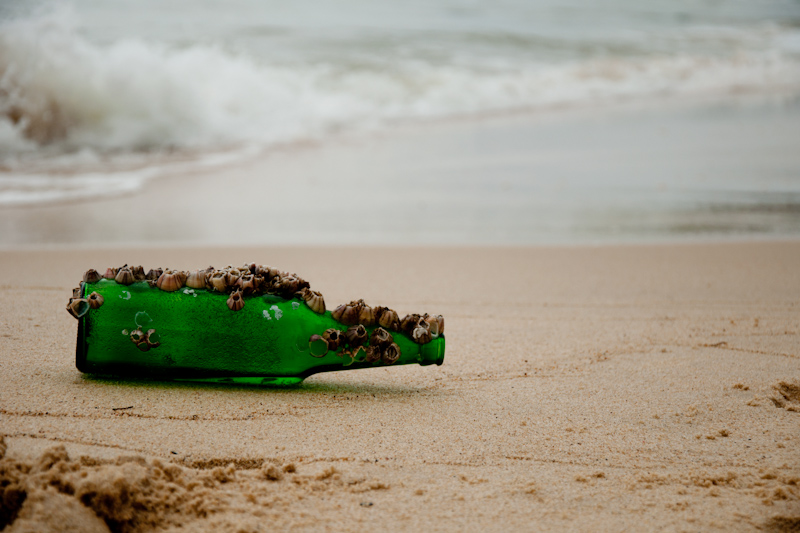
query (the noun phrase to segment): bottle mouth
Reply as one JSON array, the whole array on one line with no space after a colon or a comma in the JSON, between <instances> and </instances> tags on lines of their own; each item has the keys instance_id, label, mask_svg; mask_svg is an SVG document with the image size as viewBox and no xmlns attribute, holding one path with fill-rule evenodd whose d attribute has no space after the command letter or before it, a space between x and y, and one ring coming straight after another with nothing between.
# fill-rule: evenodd
<instances>
[{"instance_id":1,"label":"bottle mouth","mask_svg":"<svg viewBox=\"0 0 800 533\"><path fill-rule=\"evenodd\" d=\"M425 344L421 345L420 354L421 355L419 364L423 366L435 364L435 365L439 366L443 364L445 352L445 336L443 334L436 338Z\"/></svg>"}]
</instances>

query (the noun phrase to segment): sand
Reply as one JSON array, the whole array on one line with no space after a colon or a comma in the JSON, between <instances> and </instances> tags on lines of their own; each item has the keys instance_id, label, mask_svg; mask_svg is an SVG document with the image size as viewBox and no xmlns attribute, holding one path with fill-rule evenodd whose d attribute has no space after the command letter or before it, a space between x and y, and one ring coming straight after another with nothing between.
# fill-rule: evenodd
<instances>
[{"instance_id":1,"label":"sand","mask_svg":"<svg viewBox=\"0 0 800 533\"><path fill-rule=\"evenodd\" d=\"M14 251L0 253L0 429L5 445L0 445L0 528L12 521L8 531L265 531L270 529L483 531L488 530L727 530L798 531L800 518L800 242L763 242L689 245L509 248L235 248ZM277 389L96 379L81 375L74 367L76 321L62 309L84 270L126 263L187 268L245 261L266 263L301 274L333 304L360 297L407 312L430 311L446 316L447 353L444 366L360 370L314 376L295 389Z\"/></svg>"}]
</instances>

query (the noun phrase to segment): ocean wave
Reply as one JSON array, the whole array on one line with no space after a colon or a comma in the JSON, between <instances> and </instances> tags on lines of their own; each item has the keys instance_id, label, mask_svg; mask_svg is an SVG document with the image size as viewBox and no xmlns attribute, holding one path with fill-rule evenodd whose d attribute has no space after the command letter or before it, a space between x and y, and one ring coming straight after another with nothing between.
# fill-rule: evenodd
<instances>
[{"instance_id":1,"label":"ocean wave","mask_svg":"<svg viewBox=\"0 0 800 533\"><path fill-rule=\"evenodd\" d=\"M70 10L58 9L33 17L6 21L0 25L0 164L11 170L22 170L31 162L86 150L107 154L234 146L245 143L263 146L321 137L340 130L379 127L394 119L420 119L565 105L593 106L620 99L673 96L726 94L735 91L800 90L800 30L767 25L756 31L702 28L652 40L661 43L646 54L639 46L635 54L594 54L549 61L538 55L515 54L503 55L502 50L460 49L430 57L411 54L373 62L356 61L346 55L325 61L296 56L294 61L276 61L207 44L168 44L127 38L99 45L82 34ZM709 42L722 43L726 51L709 50ZM678 43L703 41L692 48Z\"/></svg>"}]
</instances>

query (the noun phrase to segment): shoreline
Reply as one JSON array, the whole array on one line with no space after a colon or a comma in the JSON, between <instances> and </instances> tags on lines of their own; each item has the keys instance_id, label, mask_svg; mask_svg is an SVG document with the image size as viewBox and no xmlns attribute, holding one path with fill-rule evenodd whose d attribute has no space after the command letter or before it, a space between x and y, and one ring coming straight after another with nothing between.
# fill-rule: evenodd
<instances>
[{"instance_id":1,"label":"shoreline","mask_svg":"<svg viewBox=\"0 0 800 533\"><path fill-rule=\"evenodd\" d=\"M150 244L138 242L134 243L68 244L50 243L0 247L0 252L17 253L33 253L127 251L140 252L151 250L168 250L172 249L190 252L201 250L248 250L272 249L277 250L323 249L332 250L359 250L367 248L374 250L422 249L435 250L473 250L484 249L493 251L514 250L568 250L573 249L673 247L711 246L720 245L795 244L800 242L800 236L788 234L784 235L713 235L657 240L622 240L616 241L607 239L594 241L554 243L516 244L496 244L486 243L464 244L367 244L348 243L332 245L323 243L314 244L298 243L265 244L257 243L250 244L186 243L158 242Z\"/></svg>"},{"instance_id":2,"label":"shoreline","mask_svg":"<svg viewBox=\"0 0 800 533\"><path fill-rule=\"evenodd\" d=\"M63 204L0 208L0 249L61 242L69 246L141 245L273 245L366 244L547 245L699 240L745 240L793 238L800 234L800 186L792 169L800 168L800 156L792 146L792 134L800 108L795 98L781 104L744 100L749 103L672 104L664 109L641 109L633 104L620 108L543 113L398 127L390 131L346 135L326 142L269 150L244 162L156 178L129 196L100 198ZM232 220L238 220L236 232L225 231ZM341 217L354 219L331 224Z\"/></svg>"}]
</instances>

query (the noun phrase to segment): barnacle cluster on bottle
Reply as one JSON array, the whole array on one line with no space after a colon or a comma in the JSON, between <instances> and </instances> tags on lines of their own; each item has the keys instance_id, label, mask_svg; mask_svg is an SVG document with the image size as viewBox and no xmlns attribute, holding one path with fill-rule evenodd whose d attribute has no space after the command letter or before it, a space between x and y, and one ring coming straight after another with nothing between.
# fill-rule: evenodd
<instances>
[{"instance_id":1,"label":"barnacle cluster on bottle","mask_svg":"<svg viewBox=\"0 0 800 533\"><path fill-rule=\"evenodd\" d=\"M247 296L272 295L286 299L299 298L315 313L323 314L327 311L323 295L311 289L309 283L298 275L255 263L246 263L240 267L228 266L219 270L212 267L190 271L156 268L145 272L142 266L109 267L102 276L97 270L91 269L84 274L83 281L89 285L105 279L124 285L142 282L165 292L175 292L184 287L228 294L227 307L234 312L244 309ZM400 350L390 332L403 333L419 344L425 344L444 333L444 320L441 315L409 314L401 319L395 310L385 307L372 307L360 299L338 306L330 313L333 319L347 327L344 331L333 328L309 338L312 356L321 357L330 351L350 355L355 360L391 364L399 358ZM79 318L104 304L102 296L95 292L81 298L81 289L77 288L68 302L67 309L74 317ZM155 347L143 340L136 345L142 349ZM142 333L142 339L147 338L148 333ZM367 328L375 328L370 335Z\"/></svg>"},{"instance_id":2,"label":"barnacle cluster on bottle","mask_svg":"<svg viewBox=\"0 0 800 533\"><path fill-rule=\"evenodd\" d=\"M209 268L191 271L155 268L145 273L143 266L134 266L108 267L102 276L96 269L87 270L83 277L83 282L91 284L96 283L102 279L112 280L123 285L130 285L136 282L143 282L166 292L174 292L186 287L193 289L203 289L228 294L227 307L233 311L241 310L245 304L244 296L263 295L276 295L287 299L299 297L315 312L321 314L326 311L324 299L320 292L310 290L310 284L295 274L281 271L268 266L247 263L240 267L228 266L222 269ZM102 299L80 298L80 289L75 289L66 309L78 319L91 309L102 306Z\"/></svg>"},{"instance_id":3,"label":"barnacle cluster on bottle","mask_svg":"<svg viewBox=\"0 0 800 533\"><path fill-rule=\"evenodd\" d=\"M419 344L424 344L444 333L444 318L440 315L433 316L428 314L408 314L402 320L394 310L384 307L369 307L362 298L339 306L332 311L332 317L346 326L362 325L368 327L377 325L387 330L398 331L406 334Z\"/></svg>"},{"instance_id":4,"label":"barnacle cluster on bottle","mask_svg":"<svg viewBox=\"0 0 800 533\"><path fill-rule=\"evenodd\" d=\"M349 327L343 332L335 328L328 329L322 335L314 334L309 339L310 354L315 357L323 357L330 351L339 356L349 356L354 361L373 363L381 361L389 366L398 360L401 354L400 348L389 330L406 334L416 343L425 344L444 333L444 319L441 315L415 314L406 315L401 321L395 311L384 307L370 307L362 299L338 306L331 314L335 320ZM370 335L366 328L376 326Z\"/></svg>"},{"instance_id":5,"label":"barnacle cluster on bottle","mask_svg":"<svg viewBox=\"0 0 800 533\"><path fill-rule=\"evenodd\" d=\"M350 325L344 332L334 328L327 329L322 335L316 334L312 335L309 340L310 354L315 357L323 357L330 351L341 357L348 356L355 361L372 363L382 361L386 364L392 364L398 360L400 355L400 349L394 341L392 334L380 326L375 328L370 335L363 324Z\"/></svg>"}]
</instances>

